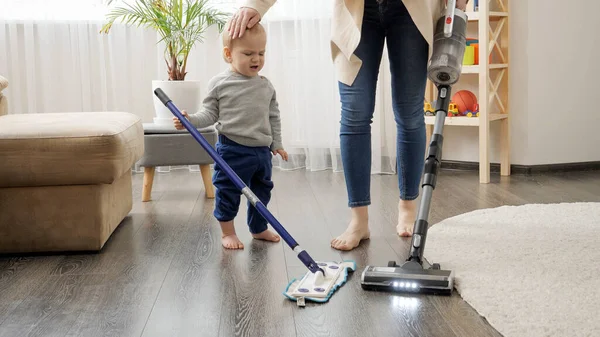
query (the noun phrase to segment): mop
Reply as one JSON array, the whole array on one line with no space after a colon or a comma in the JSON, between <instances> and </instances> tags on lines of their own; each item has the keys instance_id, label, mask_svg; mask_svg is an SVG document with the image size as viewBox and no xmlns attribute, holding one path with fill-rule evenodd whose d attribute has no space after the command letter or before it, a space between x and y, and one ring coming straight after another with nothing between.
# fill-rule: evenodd
<instances>
[{"instance_id":1,"label":"mop","mask_svg":"<svg viewBox=\"0 0 600 337\"><path fill-rule=\"evenodd\" d=\"M322 278L320 273L314 273L308 272L302 279L294 279L289 283L284 292L284 296L293 301L297 301L299 306L304 306L306 300L323 303L328 301L332 294L347 281L348 271L356 271L356 262L349 260L341 263L327 262L317 262L318 265L323 268L326 277Z\"/></svg>"},{"instance_id":2,"label":"mop","mask_svg":"<svg viewBox=\"0 0 600 337\"><path fill-rule=\"evenodd\" d=\"M448 0L446 14L439 18L437 23L434 37L432 57L429 61L427 71L429 79L437 86L438 94L434 128L426 158L422 182L423 194L414 227L412 240L408 258L402 265L397 265L395 261L389 261L387 266L367 266L361 276L361 285L363 289L409 293L426 293L451 295L454 284L454 273L450 270L442 270L438 263L430 264L423 256L428 227L428 218L432 194L435 188L437 179L437 172L442 157L443 135L443 129L451 96L451 88L459 79L462 69L462 63L466 42L467 17L465 12L455 8L456 0Z\"/></svg>"},{"instance_id":3,"label":"mop","mask_svg":"<svg viewBox=\"0 0 600 337\"><path fill-rule=\"evenodd\" d=\"M298 306L305 306L306 300L321 303L327 302L337 289L347 282L348 273L357 269L354 261L332 262L317 262L300 246L260 200L221 157L195 127L183 116L178 108L161 88L156 88L154 92L158 99L176 116L195 139L221 168L243 194L296 254L299 259L309 270L304 277L299 280L295 279L288 284L283 293L286 298L297 302Z\"/></svg>"}]
</instances>

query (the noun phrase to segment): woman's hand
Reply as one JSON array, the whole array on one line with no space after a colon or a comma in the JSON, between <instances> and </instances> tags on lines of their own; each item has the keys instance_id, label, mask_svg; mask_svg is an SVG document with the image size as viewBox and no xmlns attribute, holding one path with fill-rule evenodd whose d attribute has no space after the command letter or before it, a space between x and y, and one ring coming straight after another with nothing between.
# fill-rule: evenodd
<instances>
[{"instance_id":1,"label":"woman's hand","mask_svg":"<svg viewBox=\"0 0 600 337\"><path fill-rule=\"evenodd\" d=\"M255 9L247 7L242 7L234 14L228 26L227 30L233 40L238 37L242 37L244 33L247 28L251 28L257 23L261 20L260 14Z\"/></svg>"}]
</instances>

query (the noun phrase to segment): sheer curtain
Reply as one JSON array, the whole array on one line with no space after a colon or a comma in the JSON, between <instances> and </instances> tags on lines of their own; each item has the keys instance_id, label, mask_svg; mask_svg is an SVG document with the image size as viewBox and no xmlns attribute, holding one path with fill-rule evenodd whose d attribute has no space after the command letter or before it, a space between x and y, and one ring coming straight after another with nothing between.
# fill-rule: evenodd
<instances>
[{"instance_id":1,"label":"sheer curtain","mask_svg":"<svg viewBox=\"0 0 600 337\"><path fill-rule=\"evenodd\" d=\"M108 35L100 34L106 11L103 0L0 0L0 73L9 79L11 85L7 91L10 113L35 113L119 110L135 113L149 124L154 116L151 85L151 80L167 78L162 45L157 45L157 36L153 31L116 24ZM276 88L282 116L284 145L290 156L288 163L276 157L273 162L279 169L342 170L339 146L340 103L334 69L330 54L330 33L332 1L322 0L279 0L261 21L268 33L268 46L263 74L271 80ZM379 81L376 107L372 127L372 173L395 173L395 128L391 104L388 60L384 55ZM187 79L206 81L227 67L221 56L221 43L216 29L211 29L190 55ZM212 0L213 5L230 13L239 7L240 0Z\"/></svg>"}]
</instances>

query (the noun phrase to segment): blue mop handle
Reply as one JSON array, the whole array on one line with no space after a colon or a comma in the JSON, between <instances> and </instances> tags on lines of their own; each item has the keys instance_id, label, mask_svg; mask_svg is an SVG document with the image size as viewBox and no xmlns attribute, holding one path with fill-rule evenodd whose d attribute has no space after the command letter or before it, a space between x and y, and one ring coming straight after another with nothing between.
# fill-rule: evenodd
<instances>
[{"instance_id":1,"label":"blue mop handle","mask_svg":"<svg viewBox=\"0 0 600 337\"><path fill-rule=\"evenodd\" d=\"M179 110L168 96L164 92L161 88L154 89L155 94L168 109L180 120L183 125L200 144L233 182L236 186L248 199L258 211L272 226L294 252L298 253L298 257L309 270L314 273L318 271L323 271L306 251L301 249L299 245L291 236L260 200L248 187L235 172L218 154L195 127L191 124L189 120L183 116Z\"/></svg>"}]
</instances>

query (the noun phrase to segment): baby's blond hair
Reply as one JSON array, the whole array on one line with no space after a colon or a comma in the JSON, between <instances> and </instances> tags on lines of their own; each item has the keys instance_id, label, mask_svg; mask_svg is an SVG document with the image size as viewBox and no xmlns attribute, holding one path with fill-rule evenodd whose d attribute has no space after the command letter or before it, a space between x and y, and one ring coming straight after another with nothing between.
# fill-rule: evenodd
<instances>
[{"instance_id":1,"label":"baby's blond hair","mask_svg":"<svg viewBox=\"0 0 600 337\"><path fill-rule=\"evenodd\" d=\"M266 35L266 32L264 28L260 23L256 23L252 28L246 28L243 36L236 38L242 40L250 36L257 36ZM232 50L234 42L228 32L224 31L222 34L222 39L223 47ZM225 51L223 51L223 57L227 63L229 62L225 54Z\"/></svg>"}]
</instances>

